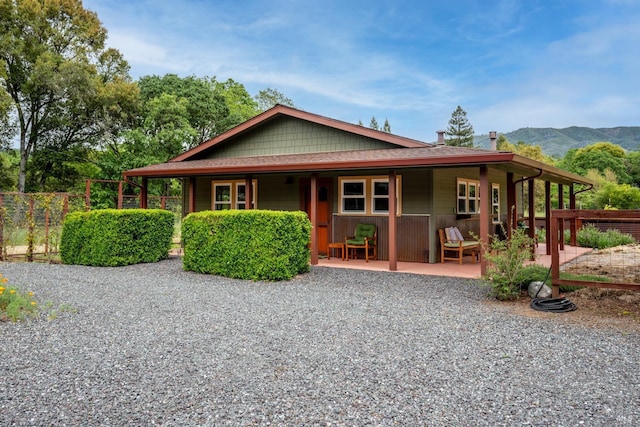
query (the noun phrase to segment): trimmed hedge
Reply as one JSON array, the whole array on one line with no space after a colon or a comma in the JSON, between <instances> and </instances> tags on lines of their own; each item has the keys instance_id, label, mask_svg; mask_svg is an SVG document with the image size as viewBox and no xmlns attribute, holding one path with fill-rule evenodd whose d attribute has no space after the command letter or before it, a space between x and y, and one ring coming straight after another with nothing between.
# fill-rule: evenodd
<instances>
[{"instance_id":1,"label":"trimmed hedge","mask_svg":"<svg viewBox=\"0 0 640 427\"><path fill-rule=\"evenodd\" d=\"M250 280L288 280L300 273L309 272L310 255L309 244L311 225L305 212L286 212L262 210L228 210L226 211L205 211L189 214L182 222L182 237L184 246L183 269L192 271Z\"/></svg>"},{"instance_id":2,"label":"trimmed hedge","mask_svg":"<svg viewBox=\"0 0 640 427\"><path fill-rule=\"evenodd\" d=\"M70 213L65 219L61 236L60 251L62 262L66 264L73 264L99 266L118 266L149 262L157 262L167 257L171 245L174 228L174 214L166 210L154 209L129 209L125 210L105 209Z\"/></svg>"}]
</instances>

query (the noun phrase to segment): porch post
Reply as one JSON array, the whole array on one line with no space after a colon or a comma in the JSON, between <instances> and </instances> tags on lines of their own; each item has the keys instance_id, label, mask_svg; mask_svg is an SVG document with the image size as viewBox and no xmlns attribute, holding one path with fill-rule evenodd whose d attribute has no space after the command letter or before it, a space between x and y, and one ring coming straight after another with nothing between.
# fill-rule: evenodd
<instances>
[{"instance_id":1,"label":"porch post","mask_svg":"<svg viewBox=\"0 0 640 427\"><path fill-rule=\"evenodd\" d=\"M558 218L559 236L559 246L560 250L564 250L564 218ZM564 209L563 192L563 185L558 183L558 209Z\"/></svg>"},{"instance_id":2,"label":"porch post","mask_svg":"<svg viewBox=\"0 0 640 427\"><path fill-rule=\"evenodd\" d=\"M396 173L392 169L389 173L389 184L388 188L389 206L388 232L389 236L388 248L389 254L389 271L397 271L397 204Z\"/></svg>"},{"instance_id":3,"label":"porch post","mask_svg":"<svg viewBox=\"0 0 640 427\"><path fill-rule=\"evenodd\" d=\"M576 242L577 236L577 223L574 217L570 221L570 246L577 246ZM571 210L576 210L576 199L574 191L574 186L572 183L569 188L569 205Z\"/></svg>"},{"instance_id":4,"label":"porch post","mask_svg":"<svg viewBox=\"0 0 640 427\"><path fill-rule=\"evenodd\" d=\"M119 181L118 182L118 192L117 209L122 209L123 207L123 181L121 180Z\"/></svg>"},{"instance_id":5,"label":"porch post","mask_svg":"<svg viewBox=\"0 0 640 427\"><path fill-rule=\"evenodd\" d=\"M547 232L546 239L546 255L551 255L551 217L550 219L551 211L551 181L545 181L545 220L546 234Z\"/></svg>"},{"instance_id":6,"label":"porch post","mask_svg":"<svg viewBox=\"0 0 640 427\"><path fill-rule=\"evenodd\" d=\"M142 178L142 184L140 194L140 208L143 209L147 209L148 203L148 178Z\"/></svg>"},{"instance_id":7,"label":"porch post","mask_svg":"<svg viewBox=\"0 0 640 427\"><path fill-rule=\"evenodd\" d=\"M514 218L517 218L516 207L516 190L512 172L507 172L507 206L508 210L507 221L507 235L510 239L512 229L516 224Z\"/></svg>"},{"instance_id":8,"label":"porch post","mask_svg":"<svg viewBox=\"0 0 640 427\"><path fill-rule=\"evenodd\" d=\"M534 239L536 238L535 221L535 179L528 180L528 218L528 234L529 238ZM537 241L534 242L532 249L531 256L531 261L535 260Z\"/></svg>"},{"instance_id":9,"label":"porch post","mask_svg":"<svg viewBox=\"0 0 640 427\"><path fill-rule=\"evenodd\" d=\"M310 194L311 201L310 206L311 234L311 239L310 243L311 247L311 265L318 265L318 245L317 232L318 228L317 217L317 203L318 181L318 175L315 173L311 174L310 189L311 196Z\"/></svg>"},{"instance_id":10,"label":"porch post","mask_svg":"<svg viewBox=\"0 0 640 427\"><path fill-rule=\"evenodd\" d=\"M490 192L488 176L488 169L486 165L480 167L480 171L479 175L480 181L480 229L479 231L481 240L485 245L489 245L489 234L490 208ZM482 252L481 248L480 264L481 270L481 275L485 276L487 269L487 265L486 258Z\"/></svg>"},{"instance_id":11,"label":"porch post","mask_svg":"<svg viewBox=\"0 0 640 427\"><path fill-rule=\"evenodd\" d=\"M195 177L192 177L188 178L188 212L186 213L192 213L196 211L196 179Z\"/></svg>"},{"instance_id":12,"label":"porch post","mask_svg":"<svg viewBox=\"0 0 640 427\"><path fill-rule=\"evenodd\" d=\"M252 179L251 175L246 175L245 180L245 210L253 209L252 208L253 192Z\"/></svg>"}]
</instances>

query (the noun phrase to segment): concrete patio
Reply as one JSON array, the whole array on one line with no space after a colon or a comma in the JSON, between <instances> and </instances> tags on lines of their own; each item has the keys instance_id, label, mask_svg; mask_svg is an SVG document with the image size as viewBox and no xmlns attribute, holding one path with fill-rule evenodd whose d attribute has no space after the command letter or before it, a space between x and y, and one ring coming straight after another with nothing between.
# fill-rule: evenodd
<instances>
[{"instance_id":1,"label":"concrete patio","mask_svg":"<svg viewBox=\"0 0 640 427\"><path fill-rule=\"evenodd\" d=\"M397 272L430 275L466 278L481 278L480 262L472 263L470 256L465 256L462 264L450 261L443 263L439 263L431 264L427 263L397 262ZM387 260L381 260L365 262L365 259L351 259L344 261L337 257L331 257L331 259L323 258L319 259L318 265L324 267L345 268L378 271L388 271L389 263ZM590 248L576 247L565 245L564 250L560 251L560 260L561 264L568 262L591 250ZM546 254L546 244L540 243L536 249L536 260L531 262L549 267L551 266L551 256Z\"/></svg>"}]
</instances>

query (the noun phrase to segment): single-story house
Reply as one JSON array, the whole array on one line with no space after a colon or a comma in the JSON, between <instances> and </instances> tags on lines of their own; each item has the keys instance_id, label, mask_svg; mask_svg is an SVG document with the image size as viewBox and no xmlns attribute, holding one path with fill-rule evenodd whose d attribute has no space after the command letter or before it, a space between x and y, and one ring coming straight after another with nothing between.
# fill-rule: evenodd
<instances>
[{"instance_id":1,"label":"single-story house","mask_svg":"<svg viewBox=\"0 0 640 427\"><path fill-rule=\"evenodd\" d=\"M123 173L126 180L135 182L142 188L141 206L146 208L146 189L149 179L179 178L183 180L183 213L206 210L255 208L277 210L302 210L308 213L312 224L311 254L312 264L316 264L319 255L327 253L329 243L342 241L353 232L358 223L376 224L378 231L378 259L389 260L389 270L395 270L397 261L437 263L439 255L438 229L455 225L464 232L472 231L485 239L495 232L497 223L511 224L523 215L521 186L537 179L546 183L545 199L549 210L551 183L558 184L560 199L563 186L569 186L570 203L575 204L575 191L591 182L582 177L510 152L448 146L444 144L443 131L438 132L438 143L426 143L280 105L276 106L165 163L129 170ZM529 216L533 231L534 211Z\"/></svg>"}]
</instances>

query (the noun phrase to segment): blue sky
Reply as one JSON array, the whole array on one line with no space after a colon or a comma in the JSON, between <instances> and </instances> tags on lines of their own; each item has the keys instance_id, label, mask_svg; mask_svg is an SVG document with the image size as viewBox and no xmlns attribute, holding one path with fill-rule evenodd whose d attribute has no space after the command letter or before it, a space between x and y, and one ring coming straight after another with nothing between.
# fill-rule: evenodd
<instances>
[{"instance_id":1,"label":"blue sky","mask_svg":"<svg viewBox=\"0 0 640 427\"><path fill-rule=\"evenodd\" d=\"M373 115L381 125L388 118L393 133L429 142L436 140L436 130L445 129L453 111L460 104L478 135L493 130L508 132L523 127L555 127L584 126L595 127L640 126L640 0L525 0L374 1L234 0L84 0L85 7L96 12L109 33L108 45L121 51L130 64L132 78L170 73L239 81L253 95L266 88L275 88L293 100L297 108L352 123L363 122L367 127Z\"/></svg>"}]
</instances>

